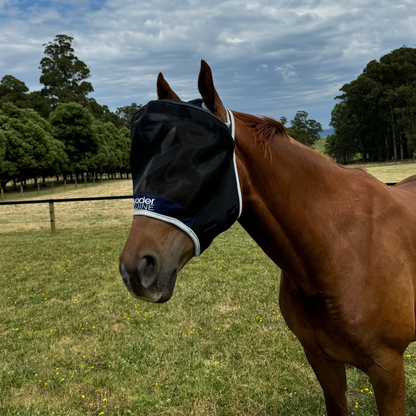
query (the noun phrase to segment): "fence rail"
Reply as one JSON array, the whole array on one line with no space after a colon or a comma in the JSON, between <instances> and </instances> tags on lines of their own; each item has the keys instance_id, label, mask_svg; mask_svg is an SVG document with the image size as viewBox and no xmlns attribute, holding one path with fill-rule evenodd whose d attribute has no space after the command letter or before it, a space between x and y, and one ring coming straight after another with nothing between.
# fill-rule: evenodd
<instances>
[{"instance_id":1,"label":"fence rail","mask_svg":"<svg viewBox=\"0 0 416 416\"><path fill-rule=\"evenodd\" d=\"M55 199L33 200L28 200L24 201L16 200L14 201L0 202L0 206L3 205L23 205L27 204L48 203L55 203L72 202L93 201L106 200L129 199L133 199L133 195L129 196L118 196L96 197L79 198L63 199Z\"/></svg>"},{"instance_id":2,"label":"fence rail","mask_svg":"<svg viewBox=\"0 0 416 416\"><path fill-rule=\"evenodd\" d=\"M133 199L133 195L129 196L118 196L96 197L79 198L61 199L54 199L34 200L18 201L14 201L0 202L0 206L5 205L16 205L39 204L45 203L49 204L51 231L52 235L56 234L56 225L54 204L57 203L74 202L95 201L110 200Z\"/></svg>"},{"instance_id":3,"label":"fence rail","mask_svg":"<svg viewBox=\"0 0 416 416\"><path fill-rule=\"evenodd\" d=\"M15 205L38 204L43 204L41 203L49 204L50 217L51 229L51 234L56 234L56 226L54 206L55 203L76 202L96 201L109 200L134 199L132 194L128 196L118 196L96 197L79 198L61 199L50 199L36 200L14 201L0 202L0 206L5 205ZM395 183L386 183L386 185L391 186L397 185Z\"/></svg>"}]
</instances>

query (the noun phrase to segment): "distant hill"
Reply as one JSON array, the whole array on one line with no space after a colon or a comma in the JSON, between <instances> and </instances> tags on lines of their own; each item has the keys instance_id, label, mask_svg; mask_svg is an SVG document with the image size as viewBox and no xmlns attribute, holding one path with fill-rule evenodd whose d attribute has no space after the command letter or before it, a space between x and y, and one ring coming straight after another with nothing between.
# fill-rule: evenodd
<instances>
[{"instance_id":1,"label":"distant hill","mask_svg":"<svg viewBox=\"0 0 416 416\"><path fill-rule=\"evenodd\" d=\"M334 132L335 132L333 128L328 128L330 129L325 129L320 133L320 137L326 137L326 136L334 134Z\"/></svg>"}]
</instances>

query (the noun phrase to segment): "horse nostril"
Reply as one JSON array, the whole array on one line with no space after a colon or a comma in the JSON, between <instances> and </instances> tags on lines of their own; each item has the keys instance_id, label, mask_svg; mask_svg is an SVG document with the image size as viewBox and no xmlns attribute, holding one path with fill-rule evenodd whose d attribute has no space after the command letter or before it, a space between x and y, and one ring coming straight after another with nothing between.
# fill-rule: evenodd
<instances>
[{"instance_id":1,"label":"horse nostril","mask_svg":"<svg viewBox=\"0 0 416 416\"><path fill-rule=\"evenodd\" d=\"M158 273L158 262L157 258L151 255L144 255L139 261L137 270L140 283L145 288L149 288L156 280Z\"/></svg>"}]
</instances>

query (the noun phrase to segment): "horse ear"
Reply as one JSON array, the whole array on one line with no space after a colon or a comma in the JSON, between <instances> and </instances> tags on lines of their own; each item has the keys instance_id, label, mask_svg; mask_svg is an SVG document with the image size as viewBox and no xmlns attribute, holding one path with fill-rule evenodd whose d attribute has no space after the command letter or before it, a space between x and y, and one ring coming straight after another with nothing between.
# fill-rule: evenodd
<instances>
[{"instance_id":1,"label":"horse ear","mask_svg":"<svg viewBox=\"0 0 416 416\"><path fill-rule=\"evenodd\" d=\"M176 93L172 90L168 83L164 78L163 74L159 73L157 80L157 91L158 99L167 99L180 100L180 99Z\"/></svg>"},{"instance_id":2,"label":"horse ear","mask_svg":"<svg viewBox=\"0 0 416 416\"><path fill-rule=\"evenodd\" d=\"M201 95L203 99L205 104L211 112L221 119L222 121L227 122L227 112L216 90L214 85L213 80L211 69L207 63L203 60L201 60L201 68L198 80L198 88Z\"/></svg>"}]
</instances>

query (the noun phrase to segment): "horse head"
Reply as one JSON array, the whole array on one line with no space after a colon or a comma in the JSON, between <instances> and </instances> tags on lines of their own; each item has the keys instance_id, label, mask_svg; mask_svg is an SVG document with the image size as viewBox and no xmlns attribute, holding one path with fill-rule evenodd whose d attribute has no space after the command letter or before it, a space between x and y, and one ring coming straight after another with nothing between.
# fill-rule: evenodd
<instances>
[{"instance_id":1,"label":"horse head","mask_svg":"<svg viewBox=\"0 0 416 416\"><path fill-rule=\"evenodd\" d=\"M198 88L202 98L201 108L194 110L192 105L182 102L160 73L157 79L157 90L158 100L148 103L148 114L140 115L138 135L147 134L144 130L153 132L134 148L134 134L135 117L132 124L132 163L133 177L141 176L134 185L135 201L135 209L131 229L126 243L119 260L119 270L125 284L132 295L143 300L160 303L168 301L172 296L178 273L193 256L200 254L202 241L207 235L206 247L215 236L212 231L217 226L223 232L225 226L215 222L227 222L226 229L231 225L229 220L206 219L201 222L198 216L211 216L210 210L203 207L209 205L209 201L201 202L207 194L215 194L217 186L212 187L212 182L221 181L226 172L232 172L227 167L230 161L230 150L232 145L231 157L233 157L234 143L227 143L227 149L218 141L217 132L225 129L230 117L215 88L211 70L206 62L202 60L198 83ZM180 221L166 214L163 210L157 216L152 211L155 198L181 212ZM187 138L182 142L176 137L180 128L175 123L178 111L184 111L188 127L182 134ZM212 123L214 133L206 135L206 130L200 130L192 111L196 112L196 118L202 117L208 124ZM144 149L150 141L153 147L148 156L141 159ZM189 170L184 160L194 165L199 164L200 171ZM212 176L210 170L219 170L216 179L204 179ZM173 114L165 117L164 106L172 110ZM157 166L147 166L150 159L159 161ZM162 107L156 115L149 105ZM227 216L237 217L234 209L233 213L226 212ZM164 189L161 197L155 189ZM141 173L135 173L136 164L142 165L137 168ZM186 193L195 193L189 199ZM201 233L205 236L199 238L195 234ZM153 172L144 179L148 172Z\"/></svg>"}]
</instances>

